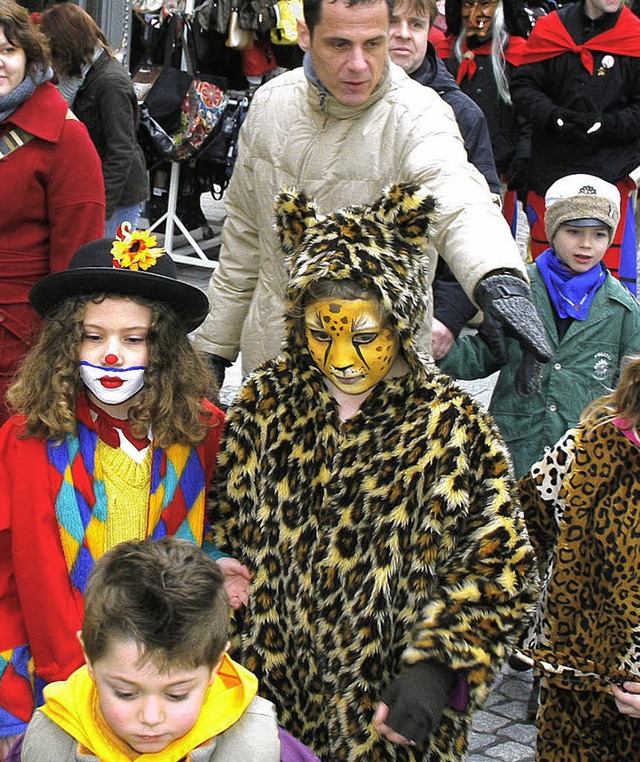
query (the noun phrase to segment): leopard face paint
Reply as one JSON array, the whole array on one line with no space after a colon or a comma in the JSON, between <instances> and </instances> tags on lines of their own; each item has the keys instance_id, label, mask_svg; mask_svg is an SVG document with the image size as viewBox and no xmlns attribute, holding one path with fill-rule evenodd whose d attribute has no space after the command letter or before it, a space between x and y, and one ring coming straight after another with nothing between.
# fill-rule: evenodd
<instances>
[{"instance_id":1,"label":"leopard face paint","mask_svg":"<svg viewBox=\"0 0 640 762\"><path fill-rule=\"evenodd\" d=\"M385 377L398 356L400 344L397 334L393 329L384 326L379 306L373 299L323 299L309 305L305 312L305 326L308 347L315 362L324 375L344 393L355 395L369 390Z\"/></svg>"}]
</instances>

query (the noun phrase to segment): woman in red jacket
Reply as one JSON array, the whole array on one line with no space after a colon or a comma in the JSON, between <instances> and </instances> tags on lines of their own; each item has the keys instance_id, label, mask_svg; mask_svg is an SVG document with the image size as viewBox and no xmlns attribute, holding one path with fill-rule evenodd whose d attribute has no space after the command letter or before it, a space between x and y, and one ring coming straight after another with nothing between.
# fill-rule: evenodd
<instances>
[{"instance_id":1,"label":"woman in red jacket","mask_svg":"<svg viewBox=\"0 0 640 762\"><path fill-rule=\"evenodd\" d=\"M47 273L66 268L73 253L80 245L103 236L105 209L104 187L100 160L84 125L69 112L66 103L53 84L46 39L29 20L27 11L12 0L0 0L0 424L6 419L5 393L20 360L38 335L39 319L28 303L29 288Z\"/></svg>"}]
</instances>

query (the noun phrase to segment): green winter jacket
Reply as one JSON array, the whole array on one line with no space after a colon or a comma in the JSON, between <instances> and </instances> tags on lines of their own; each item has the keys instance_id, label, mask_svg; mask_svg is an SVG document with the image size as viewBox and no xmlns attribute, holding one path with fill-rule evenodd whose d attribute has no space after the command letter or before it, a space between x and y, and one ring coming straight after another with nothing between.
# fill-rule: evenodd
<instances>
[{"instance_id":1,"label":"green winter jacket","mask_svg":"<svg viewBox=\"0 0 640 762\"><path fill-rule=\"evenodd\" d=\"M575 426L587 404L610 390L617 382L620 363L625 355L640 354L640 305L627 289L609 274L594 298L586 321L574 320L562 340L558 340L551 303L538 267L534 264L528 268L532 291L532 299L546 327L549 341L554 350L553 358L543 369L540 392L522 398L515 393L515 377L523 353L515 340L509 341L509 363L501 369L485 343L478 335L461 336L444 359L439 362L440 369L455 378L468 380L487 377L500 369L489 407L511 452L517 478L522 477L547 449L553 446L567 430Z\"/></svg>"}]
</instances>

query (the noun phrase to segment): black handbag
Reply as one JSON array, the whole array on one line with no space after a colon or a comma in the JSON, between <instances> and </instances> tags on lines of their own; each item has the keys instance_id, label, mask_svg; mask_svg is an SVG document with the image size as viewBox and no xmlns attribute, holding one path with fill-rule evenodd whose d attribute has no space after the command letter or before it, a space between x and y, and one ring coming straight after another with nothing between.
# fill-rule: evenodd
<instances>
[{"instance_id":1,"label":"black handbag","mask_svg":"<svg viewBox=\"0 0 640 762\"><path fill-rule=\"evenodd\" d=\"M171 14L168 25L163 65L141 63L133 77L134 87L140 104L144 103L147 107L149 115L169 134L175 133L180 128L182 103L193 80L193 74L172 65L171 61L174 45L177 39L179 14Z\"/></svg>"},{"instance_id":2,"label":"black handbag","mask_svg":"<svg viewBox=\"0 0 640 762\"><path fill-rule=\"evenodd\" d=\"M237 0L238 4L239 24L242 29L253 31L260 37L264 38L277 23L276 6L276 0Z\"/></svg>"},{"instance_id":3,"label":"black handbag","mask_svg":"<svg viewBox=\"0 0 640 762\"><path fill-rule=\"evenodd\" d=\"M149 113L147 105L144 102L139 105L139 116L138 139L148 160L151 156L154 159L171 159L175 150L175 144L173 140Z\"/></svg>"}]
</instances>

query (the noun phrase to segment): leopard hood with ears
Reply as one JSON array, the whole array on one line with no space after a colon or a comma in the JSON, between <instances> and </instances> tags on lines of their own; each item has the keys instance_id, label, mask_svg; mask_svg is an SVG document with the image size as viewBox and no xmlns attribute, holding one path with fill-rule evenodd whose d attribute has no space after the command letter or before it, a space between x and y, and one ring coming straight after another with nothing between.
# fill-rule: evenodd
<instances>
[{"instance_id":1,"label":"leopard hood with ears","mask_svg":"<svg viewBox=\"0 0 640 762\"><path fill-rule=\"evenodd\" d=\"M426 315L428 294L430 289L428 245L430 223L434 215L435 200L418 184L393 184L372 206L354 206L326 215L319 214L315 202L303 192L285 190L279 194L276 203L276 227L289 275L285 301L286 336L285 345L301 347L306 343L300 321L305 295L311 284L323 280L350 280L362 285L363 289L379 297L399 335L407 358L415 353L414 338Z\"/></svg>"}]
</instances>

